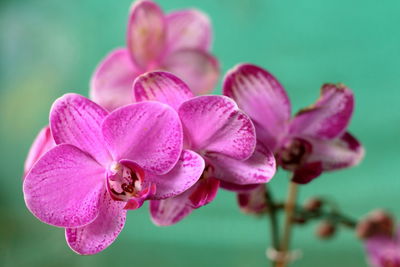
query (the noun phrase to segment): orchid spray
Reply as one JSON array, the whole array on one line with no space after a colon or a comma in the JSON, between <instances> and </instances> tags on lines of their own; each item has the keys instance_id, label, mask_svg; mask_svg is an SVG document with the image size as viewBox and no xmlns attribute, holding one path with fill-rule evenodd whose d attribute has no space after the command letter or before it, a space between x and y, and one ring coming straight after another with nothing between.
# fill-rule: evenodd
<instances>
[{"instance_id":1,"label":"orchid spray","mask_svg":"<svg viewBox=\"0 0 400 267\"><path fill-rule=\"evenodd\" d=\"M157 4L149 0L134 2L129 13L125 47L114 50L99 63L91 79L89 94L91 99L72 93L64 95L55 101L50 111L48 125L41 130L31 146L24 167L23 191L27 208L42 222L64 229L67 243L72 250L79 254L96 254L110 246L125 226L126 213L141 208L145 201L149 201L151 219L156 226L174 225L203 206L213 201L220 188L236 193L240 209L247 214L268 215L271 228L271 242L266 254L275 267L285 267L297 257L290 249L290 240L293 226L315 220L322 220L316 232L319 237L327 239L333 236L340 226L354 229L357 236L364 243L369 263L376 267L400 267L400 238L391 214L381 210L375 211L358 221L344 214L327 199L312 197L305 204L298 203L297 196L300 187L305 186L326 172L348 168L357 165L364 157L364 147L348 129L355 105L354 94L345 84L322 84L319 100L292 116L291 103L283 86L271 73L261 67L251 64L240 64L227 73L222 85L223 95L209 95L216 85L219 74L218 60L210 53L212 31L209 17L198 10L188 9L165 14ZM266 184L273 181L277 167L290 172L288 196L282 201L275 197ZM282 229L277 215L282 210L286 214Z\"/></svg>"}]
</instances>

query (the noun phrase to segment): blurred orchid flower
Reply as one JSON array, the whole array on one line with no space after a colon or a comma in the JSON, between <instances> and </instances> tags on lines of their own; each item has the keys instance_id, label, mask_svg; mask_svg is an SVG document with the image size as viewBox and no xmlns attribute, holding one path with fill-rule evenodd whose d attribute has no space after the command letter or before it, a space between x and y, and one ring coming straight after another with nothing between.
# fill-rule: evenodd
<instances>
[{"instance_id":1,"label":"blurred orchid flower","mask_svg":"<svg viewBox=\"0 0 400 267\"><path fill-rule=\"evenodd\" d=\"M148 0L142 0L133 4L130 13L127 30L127 47L114 50L99 64L91 80L90 96L94 101L110 111L118 107L131 103L131 92L134 79L142 73L153 70L167 70L177 75L187 83L196 95L210 92L214 87L218 79L219 69L217 60L208 53L211 43L212 36L210 22L207 16L198 10L181 10L165 15L158 5Z\"/></svg>"},{"instance_id":2,"label":"blurred orchid flower","mask_svg":"<svg viewBox=\"0 0 400 267\"><path fill-rule=\"evenodd\" d=\"M272 178L275 172L275 161L271 152L262 145L256 146L256 140L254 127L248 116L244 114L230 98L223 96L199 96L195 97L187 85L177 77L167 72L151 72L139 76L133 85L134 101L158 101L168 104L178 112L184 131L184 149L202 157L206 161L206 166L200 180L188 190L176 197L150 202L150 209L153 222L158 225L168 225L176 223L188 215L191 211L212 201L216 195L219 186L232 190L239 190L249 184L253 189L256 184L266 183Z\"/></svg>"},{"instance_id":3,"label":"blurred orchid flower","mask_svg":"<svg viewBox=\"0 0 400 267\"><path fill-rule=\"evenodd\" d=\"M167 105L154 102L139 103L125 106L109 114L102 107L79 95L68 94L58 99L53 105L50 114L50 127L56 146L47 151L33 166L27 174L23 186L25 201L28 208L38 219L48 224L66 228L66 238L70 248L80 254L92 254L97 253L109 246L115 239L123 228L126 217L126 209L138 209L146 199L161 199L178 195L192 186L199 178L204 168L204 160L195 153L188 151L181 153L183 141L182 126L177 113Z\"/></svg>"},{"instance_id":4,"label":"blurred orchid flower","mask_svg":"<svg viewBox=\"0 0 400 267\"><path fill-rule=\"evenodd\" d=\"M317 177L324 171L330 171L353 166L359 163L364 154L364 149L357 139L346 131L353 111L354 99L352 91L343 85L326 84L322 86L321 95L315 104L297 113L295 117L291 119L291 105L286 92L278 80L265 70L254 65L242 64L230 71L225 78L223 86L223 94L232 98L236 101L239 107L249 115L255 125L258 142L274 151L278 165L285 169L293 172L293 181L300 184L305 184Z\"/></svg>"},{"instance_id":5,"label":"blurred orchid flower","mask_svg":"<svg viewBox=\"0 0 400 267\"><path fill-rule=\"evenodd\" d=\"M376 235L369 238L365 241L365 245L368 258L370 265L374 267L400 267L400 229L398 229L397 235L388 236L390 235Z\"/></svg>"}]
</instances>

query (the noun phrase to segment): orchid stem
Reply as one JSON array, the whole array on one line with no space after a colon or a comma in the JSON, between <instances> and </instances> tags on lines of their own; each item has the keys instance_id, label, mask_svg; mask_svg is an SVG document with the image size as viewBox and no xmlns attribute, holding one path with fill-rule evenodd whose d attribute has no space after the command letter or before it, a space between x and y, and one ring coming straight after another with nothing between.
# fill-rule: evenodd
<instances>
[{"instance_id":1,"label":"orchid stem","mask_svg":"<svg viewBox=\"0 0 400 267\"><path fill-rule=\"evenodd\" d=\"M272 244L274 249L277 250L279 249L279 230L277 214L277 208L272 194L270 190L266 186L266 199L268 204L269 210L268 212L270 220L270 225L272 240Z\"/></svg>"},{"instance_id":2,"label":"orchid stem","mask_svg":"<svg viewBox=\"0 0 400 267\"><path fill-rule=\"evenodd\" d=\"M287 200L285 206L285 215L286 213L284 228L283 236L280 248L280 252L283 256L284 255L288 252L290 244L291 230L292 230L294 214L295 214L297 197L298 186L295 182L290 182L288 191ZM285 258L281 261L277 263L276 267L286 267L288 262L287 261L287 257L283 257Z\"/></svg>"}]
</instances>

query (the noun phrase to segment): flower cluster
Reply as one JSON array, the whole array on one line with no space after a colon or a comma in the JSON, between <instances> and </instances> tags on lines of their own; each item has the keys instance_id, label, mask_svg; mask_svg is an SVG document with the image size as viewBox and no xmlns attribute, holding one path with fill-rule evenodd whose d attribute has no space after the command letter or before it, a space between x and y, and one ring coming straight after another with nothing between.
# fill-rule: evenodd
<instances>
[{"instance_id":1,"label":"flower cluster","mask_svg":"<svg viewBox=\"0 0 400 267\"><path fill-rule=\"evenodd\" d=\"M148 0L133 3L128 20L126 48L115 49L99 64L93 75L90 85L90 98L70 93L57 99L50 110L49 125L40 131L31 148L25 163L23 190L27 207L38 219L48 224L64 228L68 245L78 254L95 254L110 246L124 227L127 211L140 208L145 201L149 201L151 219L157 225L167 226L179 222L194 210L211 202L220 188L238 193L239 203L243 210L253 213L261 213L268 209L264 184L270 181L278 166L293 173L292 181L299 184L307 184L324 172L355 166L363 157L364 149L354 136L347 131L354 107L354 97L352 91L342 84L326 84L322 86L320 99L291 118L291 105L285 90L275 77L260 67L244 63L230 70L223 81L223 95L206 95L215 87L219 74L218 62L209 52L212 36L208 16L196 10L185 10L164 14L160 7Z\"/></svg>"}]
</instances>

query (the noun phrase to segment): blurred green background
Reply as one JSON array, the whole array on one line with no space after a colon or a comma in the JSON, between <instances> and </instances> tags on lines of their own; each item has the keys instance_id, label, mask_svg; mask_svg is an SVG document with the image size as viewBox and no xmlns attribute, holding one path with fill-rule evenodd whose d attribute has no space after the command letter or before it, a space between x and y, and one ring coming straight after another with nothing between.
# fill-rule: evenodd
<instances>
[{"instance_id":1,"label":"blurred green background","mask_svg":"<svg viewBox=\"0 0 400 267\"><path fill-rule=\"evenodd\" d=\"M70 1L48 0L2 0L0 4L0 123L1 127L0 196L0 266L192 266L268 266L264 254L270 238L266 219L242 215L237 207L234 194L221 191L213 203L199 210L177 225L160 229L150 222L147 207L130 212L125 229L113 245L97 256L77 256L66 246L63 230L43 224L28 212L24 204L21 186L23 163L30 144L40 128L47 124L48 112L52 101L66 92L77 92L87 96L88 82L97 63L113 48L124 45L126 24L130 0L107 1L91 0ZM300 198L305 199L313 194L333 196L347 213L358 217L377 207L384 207L400 216L400 163L399 159L400 137L400 4L399 0L327 1L317 0L293 1L271 0L159 0L159 4L167 11L195 6L209 14L214 26L214 52L220 60L223 73L239 62L251 62L266 67L279 78L289 92L295 110L312 103L318 97L320 85L325 82L343 82L354 90L356 97L356 109L350 129L365 145L367 152L365 159L359 167L328 174L301 189ZM293 248L303 248L304 258L292 265L296 267L325 266L366 266L361 243L345 228L331 241L319 241L314 237L315 223L295 229ZM283 198L286 192L287 176L280 172L270 184L277 197Z\"/></svg>"}]
</instances>

